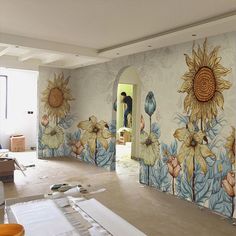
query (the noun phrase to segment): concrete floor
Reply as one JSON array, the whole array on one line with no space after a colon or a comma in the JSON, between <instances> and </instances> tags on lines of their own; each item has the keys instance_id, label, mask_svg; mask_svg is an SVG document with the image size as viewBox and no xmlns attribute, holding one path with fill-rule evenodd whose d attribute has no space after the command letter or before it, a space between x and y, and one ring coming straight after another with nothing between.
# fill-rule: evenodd
<instances>
[{"instance_id":1,"label":"concrete floor","mask_svg":"<svg viewBox=\"0 0 236 236\"><path fill-rule=\"evenodd\" d=\"M88 198L93 197L122 217L149 236L214 236L231 236L236 235L236 227L232 225L230 221L205 209L203 210L191 203L176 198L152 188L138 184L138 172L134 171L129 172L129 170L120 168L119 173L106 171L102 169L91 166L73 159L65 158L59 158L47 160L38 160L34 158L32 153L25 153L24 156L18 156L18 160L23 164L29 164L34 163L36 166L27 169L24 177L19 170L15 171L15 183L11 183L5 184L5 198L28 196L50 192L49 185L56 183L64 183L64 182L81 184L89 190L95 190L106 187L106 191L91 195L87 195Z\"/></svg>"}]
</instances>

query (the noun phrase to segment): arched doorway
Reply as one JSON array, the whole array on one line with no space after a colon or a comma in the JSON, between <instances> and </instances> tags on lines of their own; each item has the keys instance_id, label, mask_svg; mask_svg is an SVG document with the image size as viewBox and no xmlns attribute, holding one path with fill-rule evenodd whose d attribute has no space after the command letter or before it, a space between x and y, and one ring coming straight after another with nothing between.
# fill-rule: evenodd
<instances>
[{"instance_id":1,"label":"arched doorway","mask_svg":"<svg viewBox=\"0 0 236 236\"><path fill-rule=\"evenodd\" d=\"M122 155L128 155L127 151L130 151L130 158L134 161L135 159L137 163L131 167L138 166L139 166L137 162L140 156L140 121L141 113L140 115L141 91L141 82L138 74L136 69L132 66L128 66L122 69L121 69L117 76L116 80L114 84L114 99L117 105L117 109L113 111L113 120L116 120L117 128L117 133L116 140L117 138L116 152L116 168L117 172L124 171L119 168L119 163L122 161L118 158L121 158L119 151L123 149ZM121 122L121 117L123 118L124 113L124 109L119 106L123 106L121 99L122 99L120 93L126 91L127 95L132 97L132 125L126 129L123 124L123 119ZM126 162L124 166L129 168L129 164L133 162ZM138 167L134 171L138 174ZM130 135L123 137L124 133ZM123 144L123 147L119 146ZM123 148L126 147L126 150Z\"/></svg>"}]
</instances>

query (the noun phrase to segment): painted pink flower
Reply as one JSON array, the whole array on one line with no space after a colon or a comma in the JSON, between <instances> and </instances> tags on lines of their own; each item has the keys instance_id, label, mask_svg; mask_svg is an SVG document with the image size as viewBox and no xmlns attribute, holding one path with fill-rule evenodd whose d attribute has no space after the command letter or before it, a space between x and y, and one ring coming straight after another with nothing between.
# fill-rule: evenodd
<instances>
[{"instance_id":1,"label":"painted pink flower","mask_svg":"<svg viewBox=\"0 0 236 236\"><path fill-rule=\"evenodd\" d=\"M229 171L227 175L222 181L222 186L227 194L231 197L234 197L236 194L235 176L235 173L231 171L230 172Z\"/></svg>"},{"instance_id":2,"label":"painted pink flower","mask_svg":"<svg viewBox=\"0 0 236 236\"><path fill-rule=\"evenodd\" d=\"M41 124L46 127L47 126L49 122L49 118L48 115L47 116L46 114L42 116L41 120Z\"/></svg>"},{"instance_id":3,"label":"painted pink flower","mask_svg":"<svg viewBox=\"0 0 236 236\"><path fill-rule=\"evenodd\" d=\"M84 148L81 142L79 141L75 142L72 144L72 150L76 155L80 155L82 152Z\"/></svg>"},{"instance_id":4,"label":"painted pink flower","mask_svg":"<svg viewBox=\"0 0 236 236\"><path fill-rule=\"evenodd\" d=\"M180 170L181 172L181 167L179 161L178 163L178 159L174 156L170 156L167 162L168 172L169 170L170 175L174 178L176 178L179 174Z\"/></svg>"}]
</instances>

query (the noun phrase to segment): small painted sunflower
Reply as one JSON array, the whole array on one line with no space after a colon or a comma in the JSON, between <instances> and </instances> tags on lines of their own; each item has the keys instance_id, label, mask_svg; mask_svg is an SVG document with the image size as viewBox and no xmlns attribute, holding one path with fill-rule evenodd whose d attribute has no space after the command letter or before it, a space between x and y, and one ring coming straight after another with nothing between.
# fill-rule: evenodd
<instances>
[{"instance_id":1,"label":"small painted sunflower","mask_svg":"<svg viewBox=\"0 0 236 236\"><path fill-rule=\"evenodd\" d=\"M217 116L218 112L218 107L223 109L224 102L224 98L222 94L223 91L231 87L231 82L221 79L229 74L231 70L224 67L220 64L221 59L218 55L219 47L215 47L212 51L208 53L207 46L207 41L206 39L202 47L198 45L198 49L195 50L194 44L192 50L192 57L186 54L185 55L186 63L189 70L181 77L184 81L179 91L177 92L183 93L187 93L184 102L184 108L187 113L190 114L190 121L197 121L202 120L204 126L208 120L210 122Z\"/></svg>"},{"instance_id":2,"label":"small painted sunflower","mask_svg":"<svg viewBox=\"0 0 236 236\"><path fill-rule=\"evenodd\" d=\"M111 138L113 136L112 135L108 129L107 124L106 122L102 120L98 122L96 117L94 116L89 117L89 120L83 121L82 121L78 124L78 128L80 128L85 131L81 138L81 142L84 147L87 144L90 148L92 155L94 156L96 148L97 142L98 140L102 146L106 149L108 148L108 143L107 139Z\"/></svg>"},{"instance_id":3,"label":"small painted sunflower","mask_svg":"<svg viewBox=\"0 0 236 236\"><path fill-rule=\"evenodd\" d=\"M157 136L153 133L152 132L148 135L145 131L141 133L140 139L141 137L141 149L140 158L143 159L143 160L145 164L150 166L154 166L155 162L160 158L160 150L159 146L160 146Z\"/></svg>"},{"instance_id":4,"label":"small painted sunflower","mask_svg":"<svg viewBox=\"0 0 236 236\"><path fill-rule=\"evenodd\" d=\"M49 117L50 116L56 120L59 118L65 117L68 113L70 110L70 106L69 101L70 101L74 100L71 94L71 92L69 88L68 89L69 78L68 76L65 80L64 78L64 74L62 73L58 75L54 74L54 79L55 80L51 81L49 79L47 88L42 92L42 97L41 101L44 102L44 106L46 111Z\"/></svg>"},{"instance_id":5,"label":"small painted sunflower","mask_svg":"<svg viewBox=\"0 0 236 236\"><path fill-rule=\"evenodd\" d=\"M193 176L194 165L194 161L198 163L199 164L201 169L204 174L207 172L207 165L205 160L208 156L214 158L215 156L213 152L209 149L207 145L203 144L203 139L204 141L205 134L200 130L196 132L192 123L189 123L186 128L180 128L175 131L174 136L177 139L182 142L183 142L178 154L177 155L177 159L181 165L186 159L186 165L189 178Z\"/></svg>"},{"instance_id":6,"label":"small painted sunflower","mask_svg":"<svg viewBox=\"0 0 236 236\"><path fill-rule=\"evenodd\" d=\"M232 127L232 132L230 136L226 139L226 142L225 147L228 152L228 156L232 164L236 163L235 162L235 129L236 128Z\"/></svg>"},{"instance_id":7,"label":"small painted sunflower","mask_svg":"<svg viewBox=\"0 0 236 236\"><path fill-rule=\"evenodd\" d=\"M47 126L44 131L43 135L42 136L42 143L50 148L55 149L59 148L59 147L64 141L64 134L63 129L57 126L53 127Z\"/></svg>"}]
</instances>

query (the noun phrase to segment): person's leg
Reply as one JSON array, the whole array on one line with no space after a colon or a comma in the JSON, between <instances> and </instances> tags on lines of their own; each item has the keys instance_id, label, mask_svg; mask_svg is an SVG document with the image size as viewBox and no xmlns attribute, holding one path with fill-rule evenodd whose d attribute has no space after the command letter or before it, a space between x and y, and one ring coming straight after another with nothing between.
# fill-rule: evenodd
<instances>
[{"instance_id":1,"label":"person's leg","mask_svg":"<svg viewBox=\"0 0 236 236\"><path fill-rule=\"evenodd\" d=\"M128 118L129 111L127 108L124 113L124 127L127 127L128 120L127 116Z\"/></svg>"}]
</instances>

